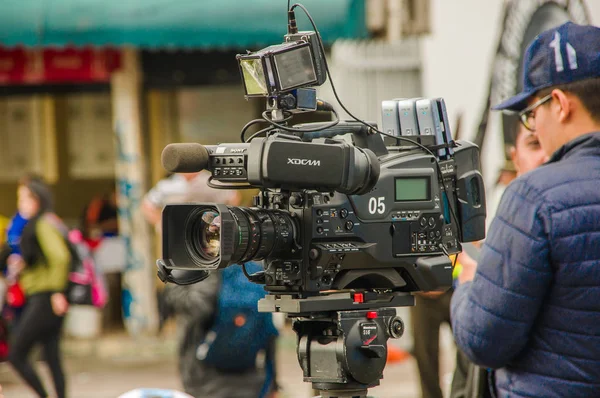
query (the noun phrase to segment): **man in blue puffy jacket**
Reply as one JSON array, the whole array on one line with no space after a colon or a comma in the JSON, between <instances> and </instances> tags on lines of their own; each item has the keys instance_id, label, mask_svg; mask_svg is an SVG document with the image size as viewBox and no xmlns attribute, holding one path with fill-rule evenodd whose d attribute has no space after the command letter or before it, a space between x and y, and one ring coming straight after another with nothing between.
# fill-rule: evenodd
<instances>
[{"instance_id":1,"label":"man in blue puffy jacket","mask_svg":"<svg viewBox=\"0 0 600 398\"><path fill-rule=\"evenodd\" d=\"M516 179L505 191L480 256L477 269L465 267L451 303L451 317L456 343L474 363L493 369L495 390L499 397L583 397L600 396L600 28L567 23L539 35L525 51L523 92L494 108L518 112L524 126L535 133L550 159L545 165Z\"/></svg>"}]
</instances>

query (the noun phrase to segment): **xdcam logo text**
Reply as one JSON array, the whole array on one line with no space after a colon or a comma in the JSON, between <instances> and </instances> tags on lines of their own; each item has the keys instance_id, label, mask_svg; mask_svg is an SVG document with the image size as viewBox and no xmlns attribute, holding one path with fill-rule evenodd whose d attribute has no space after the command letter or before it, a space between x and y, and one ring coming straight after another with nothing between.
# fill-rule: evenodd
<instances>
[{"instance_id":1,"label":"xdcam logo text","mask_svg":"<svg viewBox=\"0 0 600 398\"><path fill-rule=\"evenodd\" d=\"M303 159L297 158L288 158L288 164L298 165L307 166L320 166L320 160Z\"/></svg>"}]
</instances>

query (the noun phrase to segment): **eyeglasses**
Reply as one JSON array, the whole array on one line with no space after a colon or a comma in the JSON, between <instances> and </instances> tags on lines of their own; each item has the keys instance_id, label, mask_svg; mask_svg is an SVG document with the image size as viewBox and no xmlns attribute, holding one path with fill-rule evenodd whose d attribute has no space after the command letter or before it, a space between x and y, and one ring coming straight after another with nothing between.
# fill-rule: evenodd
<instances>
[{"instance_id":1,"label":"eyeglasses","mask_svg":"<svg viewBox=\"0 0 600 398\"><path fill-rule=\"evenodd\" d=\"M519 117L522 124L530 131L535 132L535 109L544 104L552 99L552 95L550 94L537 101L520 112L519 113Z\"/></svg>"}]
</instances>

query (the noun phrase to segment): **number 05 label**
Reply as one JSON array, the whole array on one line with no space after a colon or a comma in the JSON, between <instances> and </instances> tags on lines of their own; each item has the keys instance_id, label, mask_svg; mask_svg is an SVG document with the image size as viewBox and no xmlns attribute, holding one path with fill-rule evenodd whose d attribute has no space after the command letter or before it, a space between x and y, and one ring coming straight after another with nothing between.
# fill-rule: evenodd
<instances>
[{"instance_id":1,"label":"number 05 label","mask_svg":"<svg viewBox=\"0 0 600 398\"><path fill-rule=\"evenodd\" d=\"M368 209L370 214L384 214L385 212L385 197L370 197L368 205Z\"/></svg>"}]
</instances>

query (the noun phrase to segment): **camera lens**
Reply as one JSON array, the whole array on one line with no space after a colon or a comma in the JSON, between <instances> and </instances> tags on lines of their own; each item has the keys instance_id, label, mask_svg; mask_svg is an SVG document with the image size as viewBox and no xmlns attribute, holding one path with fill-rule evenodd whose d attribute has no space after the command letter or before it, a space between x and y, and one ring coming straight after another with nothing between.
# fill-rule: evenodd
<instances>
[{"instance_id":1,"label":"camera lens","mask_svg":"<svg viewBox=\"0 0 600 398\"><path fill-rule=\"evenodd\" d=\"M241 263L289 253L293 245L296 228L289 214L283 211L267 210L258 208L230 207L222 205L200 205L188 213L185 229L185 244L189 256L195 264L203 268L223 268L234 263Z\"/></svg>"},{"instance_id":2,"label":"camera lens","mask_svg":"<svg viewBox=\"0 0 600 398\"><path fill-rule=\"evenodd\" d=\"M184 233L185 247L189 257L195 265L205 268L219 268L223 250L223 232L229 222L225 214L225 218L220 210L221 206L199 205L189 212L186 217ZM222 207L227 210L225 206Z\"/></svg>"},{"instance_id":3,"label":"camera lens","mask_svg":"<svg viewBox=\"0 0 600 398\"><path fill-rule=\"evenodd\" d=\"M285 252L289 253L294 240L295 227L288 213L280 211L271 210L267 210L256 208L232 207L230 210L238 222L239 234L238 244L232 260L243 262L254 260L261 260L265 258Z\"/></svg>"},{"instance_id":4,"label":"camera lens","mask_svg":"<svg viewBox=\"0 0 600 398\"><path fill-rule=\"evenodd\" d=\"M194 243L199 252L200 256L208 260L212 260L218 257L220 253L221 233L221 218L218 212L212 209L208 209L201 212L198 219L199 225L195 228L196 236L194 240Z\"/></svg>"}]
</instances>

